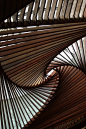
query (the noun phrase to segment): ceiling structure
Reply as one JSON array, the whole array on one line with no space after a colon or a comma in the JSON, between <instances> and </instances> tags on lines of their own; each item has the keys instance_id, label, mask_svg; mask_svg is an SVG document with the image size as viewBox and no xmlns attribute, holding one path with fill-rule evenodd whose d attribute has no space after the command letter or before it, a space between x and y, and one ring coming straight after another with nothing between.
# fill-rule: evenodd
<instances>
[{"instance_id":1,"label":"ceiling structure","mask_svg":"<svg viewBox=\"0 0 86 129\"><path fill-rule=\"evenodd\" d=\"M71 21L69 22L81 21L82 19L86 21L86 0L53 0L26 0L21 2L20 0L16 1L18 0L13 1L9 0L9 5L5 3L4 5L4 2L5 0L3 2L3 6L0 4L2 10L0 16L1 16L1 20L3 20L4 21L0 24L0 28L13 28L18 26L19 27L23 27L31 25L41 25L46 24L44 25L52 24L68 22ZM31 4L26 5L27 2ZM10 17L6 17L10 15ZM6 6L6 7L2 7L4 6ZM21 7L24 6L23 8Z\"/></svg>"},{"instance_id":2,"label":"ceiling structure","mask_svg":"<svg viewBox=\"0 0 86 129\"><path fill-rule=\"evenodd\" d=\"M73 128L77 124L78 126L81 122L86 120L86 0L37 0L33 1L29 0L25 0L21 2L20 0L11 1L9 0L9 6L6 0L1 2L0 6L2 6L0 12L0 49L0 98L1 106L0 115L1 129L29 129L27 128L36 129L52 129Z\"/></svg>"}]
</instances>

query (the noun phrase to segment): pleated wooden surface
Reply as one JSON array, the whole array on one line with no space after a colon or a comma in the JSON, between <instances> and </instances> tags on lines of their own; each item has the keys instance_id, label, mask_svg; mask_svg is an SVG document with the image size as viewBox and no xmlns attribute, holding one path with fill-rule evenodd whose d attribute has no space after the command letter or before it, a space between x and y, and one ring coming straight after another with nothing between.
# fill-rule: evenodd
<instances>
[{"instance_id":1,"label":"pleated wooden surface","mask_svg":"<svg viewBox=\"0 0 86 129\"><path fill-rule=\"evenodd\" d=\"M31 126L28 127L34 129L45 129L49 128L49 129L56 126L56 125L60 125L66 122L74 119L84 114L86 114L86 75L80 70L75 67L71 66L68 66L64 65L66 66L61 66L56 69L59 71L60 82L54 97L51 101L47 106L40 116L35 120Z\"/></svg>"},{"instance_id":2,"label":"pleated wooden surface","mask_svg":"<svg viewBox=\"0 0 86 129\"><path fill-rule=\"evenodd\" d=\"M34 25L40 25L47 24L45 25L52 24L53 24L61 22L70 22L68 21L75 22L76 20L78 21L82 21L80 20L86 21L86 0L68 0L70 1L64 0L35 0L34 2L30 0L27 3L27 0L23 1L25 2L23 3L18 0L18 3L12 1L12 10L11 7L5 9L9 11L5 12L2 8L2 15L1 13L2 18L1 19L6 17L8 18L4 20L0 25L0 28L5 28L20 27L18 26L23 27ZM13 9L15 13L14 15L12 15L10 15L14 13L12 13ZM26 2L27 4L27 6L23 7ZM13 4L14 2L15 7L16 9L14 9ZM18 8L22 7L21 8L19 11ZM7 4L6 7L8 7ZM10 16L9 15L11 16L9 17L6 16ZM15 4L16 3L16 6ZM31 4L28 4L29 3Z\"/></svg>"},{"instance_id":3,"label":"pleated wooden surface","mask_svg":"<svg viewBox=\"0 0 86 129\"><path fill-rule=\"evenodd\" d=\"M69 45L74 42L81 37L86 35L86 26L85 22L81 22L83 23L71 23L69 24L53 25L45 28L48 30L43 29L43 27L40 27L22 30L24 31L20 33L16 32L16 30L11 31L7 31L1 32L1 34L2 36L4 33L4 37L0 37L0 42L1 40L0 47L0 59L1 65L4 70L4 71L10 80L15 83L19 86L26 87L30 87L38 85L44 80L45 74L44 74L47 67L51 60L59 53ZM27 30L27 33L23 33L26 32ZM8 34L8 35L6 34L7 32Z\"/></svg>"},{"instance_id":4,"label":"pleated wooden surface","mask_svg":"<svg viewBox=\"0 0 86 129\"><path fill-rule=\"evenodd\" d=\"M59 82L59 76L58 72L54 71L53 72L50 76L46 77L46 78L40 86L35 88L29 88L31 89L25 88L20 88L17 86L12 82L10 82L10 81L2 71L1 76L0 82L1 86L1 111L0 115L1 129L20 129L24 127L28 127L28 125L32 123L41 113L44 109L51 99L53 95L54 94Z\"/></svg>"}]
</instances>

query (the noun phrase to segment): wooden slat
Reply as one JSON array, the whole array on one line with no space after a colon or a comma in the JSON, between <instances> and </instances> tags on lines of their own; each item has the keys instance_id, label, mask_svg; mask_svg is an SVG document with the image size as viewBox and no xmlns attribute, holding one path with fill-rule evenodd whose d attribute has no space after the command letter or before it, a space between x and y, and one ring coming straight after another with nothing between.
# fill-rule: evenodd
<instances>
[{"instance_id":1,"label":"wooden slat","mask_svg":"<svg viewBox=\"0 0 86 129\"><path fill-rule=\"evenodd\" d=\"M31 18L30 20L32 10L33 4L35 2L31 2L28 6L29 6L27 14L26 21L30 22Z\"/></svg>"},{"instance_id":2,"label":"wooden slat","mask_svg":"<svg viewBox=\"0 0 86 129\"><path fill-rule=\"evenodd\" d=\"M77 4L77 1L79 0L74 0L73 3L70 15L70 19L71 17L73 20L74 17Z\"/></svg>"},{"instance_id":3,"label":"wooden slat","mask_svg":"<svg viewBox=\"0 0 86 129\"><path fill-rule=\"evenodd\" d=\"M21 9L21 13L19 17L19 21L22 22L23 22L25 10L25 7Z\"/></svg>"},{"instance_id":4,"label":"wooden slat","mask_svg":"<svg viewBox=\"0 0 86 129\"><path fill-rule=\"evenodd\" d=\"M84 0L83 0L80 12L79 17L82 18L84 17L84 12L86 4L86 1Z\"/></svg>"},{"instance_id":5,"label":"wooden slat","mask_svg":"<svg viewBox=\"0 0 86 129\"><path fill-rule=\"evenodd\" d=\"M77 4L77 6L75 12L75 18L79 18L79 14L82 2L82 0L79 0Z\"/></svg>"},{"instance_id":6,"label":"wooden slat","mask_svg":"<svg viewBox=\"0 0 86 129\"><path fill-rule=\"evenodd\" d=\"M59 17L62 5L63 0L59 0L58 6L56 11L56 15L55 19L59 19Z\"/></svg>"},{"instance_id":7,"label":"wooden slat","mask_svg":"<svg viewBox=\"0 0 86 129\"><path fill-rule=\"evenodd\" d=\"M38 20L41 21L42 21L43 17L42 18L44 9L45 1L47 0L41 0L41 4L39 9L38 12Z\"/></svg>"},{"instance_id":8,"label":"wooden slat","mask_svg":"<svg viewBox=\"0 0 86 129\"><path fill-rule=\"evenodd\" d=\"M39 6L39 4L40 0L35 0L34 5L35 3L34 11L33 9L33 14L32 21L36 21L37 19L37 13Z\"/></svg>"},{"instance_id":9,"label":"wooden slat","mask_svg":"<svg viewBox=\"0 0 86 129\"><path fill-rule=\"evenodd\" d=\"M51 10L50 8L49 19L54 19L55 8L56 6L57 0L53 0Z\"/></svg>"},{"instance_id":10,"label":"wooden slat","mask_svg":"<svg viewBox=\"0 0 86 129\"><path fill-rule=\"evenodd\" d=\"M13 16L13 22L17 22L17 14L16 12Z\"/></svg>"},{"instance_id":11,"label":"wooden slat","mask_svg":"<svg viewBox=\"0 0 86 129\"><path fill-rule=\"evenodd\" d=\"M70 18L70 13L73 2L73 0L69 0L68 3L65 15L65 18L68 19Z\"/></svg>"},{"instance_id":12,"label":"wooden slat","mask_svg":"<svg viewBox=\"0 0 86 129\"><path fill-rule=\"evenodd\" d=\"M65 19L64 15L65 17L65 15L67 4L67 0L63 0L65 1L63 2L60 14L60 19Z\"/></svg>"},{"instance_id":13,"label":"wooden slat","mask_svg":"<svg viewBox=\"0 0 86 129\"><path fill-rule=\"evenodd\" d=\"M47 0L47 3L46 8L44 14L45 12L43 20L48 20L48 17L51 5L51 0Z\"/></svg>"},{"instance_id":14,"label":"wooden slat","mask_svg":"<svg viewBox=\"0 0 86 129\"><path fill-rule=\"evenodd\" d=\"M86 8L85 6L84 17L85 19L86 17Z\"/></svg>"}]
</instances>

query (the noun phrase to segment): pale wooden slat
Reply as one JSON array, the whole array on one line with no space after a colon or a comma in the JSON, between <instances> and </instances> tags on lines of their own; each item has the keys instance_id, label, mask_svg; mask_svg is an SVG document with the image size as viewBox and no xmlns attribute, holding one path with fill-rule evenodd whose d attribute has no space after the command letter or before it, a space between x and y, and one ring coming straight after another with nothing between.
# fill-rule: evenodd
<instances>
[{"instance_id":1,"label":"pale wooden slat","mask_svg":"<svg viewBox=\"0 0 86 129\"><path fill-rule=\"evenodd\" d=\"M35 2L35 7L33 11L33 15L32 20L35 21L37 20L37 13L39 5L40 0L35 0L34 4Z\"/></svg>"},{"instance_id":2,"label":"pale wooden slat","mask_svg":"<svg viewBox=\"0 0 86 129\"><path fill-rule=\"evenodd\" d=\"M55 8L56 6L57 0L53 0L52 6L50 11L49 18L50 19L54 19Z\"/></svg>"},{"instance_id":3,"label":"pale wooden slat","mask_svg":"<svg viewBox=\"0 0 86 129\"><path fill-rule=\"evenodd\" d=\"M30 20L32 10L33 4L34 2L31 3L27 6L29 6L26 19L27 22L30 22L31 18Z\"/></svg>"},{"instance_id":4,"label":"pale wooden slat","mask_svg":"<svg viewBox=\"0 0 86 129\"><path fill-rule=\"evenodd\" d=\"M44 13L45 13L43 20L48 20L49 10L50 10L51 0L47 0L47 4L46 9Z\"/></svg>"},{"instance_id":5,"label":"pale wooden slat","mask_svg":"<svg viewBox=\"0 0 86 129\"><path fill-rule=\"evenodd\" d=\"M64 19L65 17L64 18L66 9L67 4L67 0L64 0L64 2L62 6L62 8L60 14L60 19Z\"/></svg>"},{"instance_id":6,"label":"pale wooden slat","mask_svg":"<svg viewBox=\"0 0 86 129\"><path fill-rule=\"evenodd\" d=\"M78 0L77 6L75 12L75 18L79 18L79 13L82 1L83 0Z\"/></svg>"},{"instance_id":7,"label":"pale wooden slat","mask_svg":"<svg viewBox=\"0 0 86 129\"><path fill-rule=\"evenodd\" d=\"M13 16L13 22L16 22L17 20L17 14L16 12Z\"/></svg>"},{"instance_id":8,"label":"pale wooden slat","mask_svg":"<svg viewBox=\"0 0 86 129\"><path fill-rule=\"evenodd\" d=\"M23 22L25 10L25 7L21 9L21 13L19 19L20 22Z\"/></svg>"},{"instance_id":9,"label":"pale wooden slat","mask_svg":"<svg viewBox=\"0 0 86 129\"><path fill-rule=\"evenodd\" d=\"M46 0L42 0L41 2L40 9L38 11L38 20L40 21L44 18L42 17L43 13L44 5Z\"/></svg>"},{"instance_id":10,"label":"pale wooden slat","mask_svg":"<svg viewBox=\"0 0 86 129\"><path fill-rule=\"evenodd\" d=\"M80 12L79 17L82 18L84 17L84 12L86 5L86 0L83 0L83 1Z\"/></svg>"},{"instance_id":11,"label":"pale wooden slat","mask_svg":"<svg viewBox=\"0 0 86 129\"><path fill-rule=\"evenodd\" d=\"M73 20L75 11L77 5L77 1L79 0L74 0L73 3L70 15L70 19L71 17Z\"/></svg>"},{"instance_id":12,"label":"pale wooden slat","mask_svg":"<svg viewBox=\"0 0 86 129\"><path fill-rule=\"evenodd\" d=\"M59 17L60 13L63 0L59 0L58 6L56 11L56 15L55 19L59 19Z\"/></svg>"},{"instance_id":13,"label":"pale wooden slat","mask_svg":"<svg viewBox=\"0 0 86 129\"><path fill-rule=\"evenodd\" d=\"M68 3L66 11L65 18L68 19L70 18L70 11L72 6L73 0L69 0Z\"/></svg>"}]
</instances>

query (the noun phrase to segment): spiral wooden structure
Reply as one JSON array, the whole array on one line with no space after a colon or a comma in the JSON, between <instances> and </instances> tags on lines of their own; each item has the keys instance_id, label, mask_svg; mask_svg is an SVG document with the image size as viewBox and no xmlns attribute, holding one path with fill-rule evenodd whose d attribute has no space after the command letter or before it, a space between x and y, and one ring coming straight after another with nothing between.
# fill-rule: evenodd
<instances>
[{"instance_id":1,"label":"spiral wooden structure","mask_svg":"<svg viewBox=\"0 0 86 129\"><path fill-rule=\"evenodd\" d=\"M21 0L8 0L10 4L7 4L7 0L1 0L0 3L0 51L0 102L1 106L0 111L0 115L1 129L67 129L79 128L79 126L85 126L84 123L86 120L86 0L25 0L19 1Z\"/></svg>"}]
</instances>

